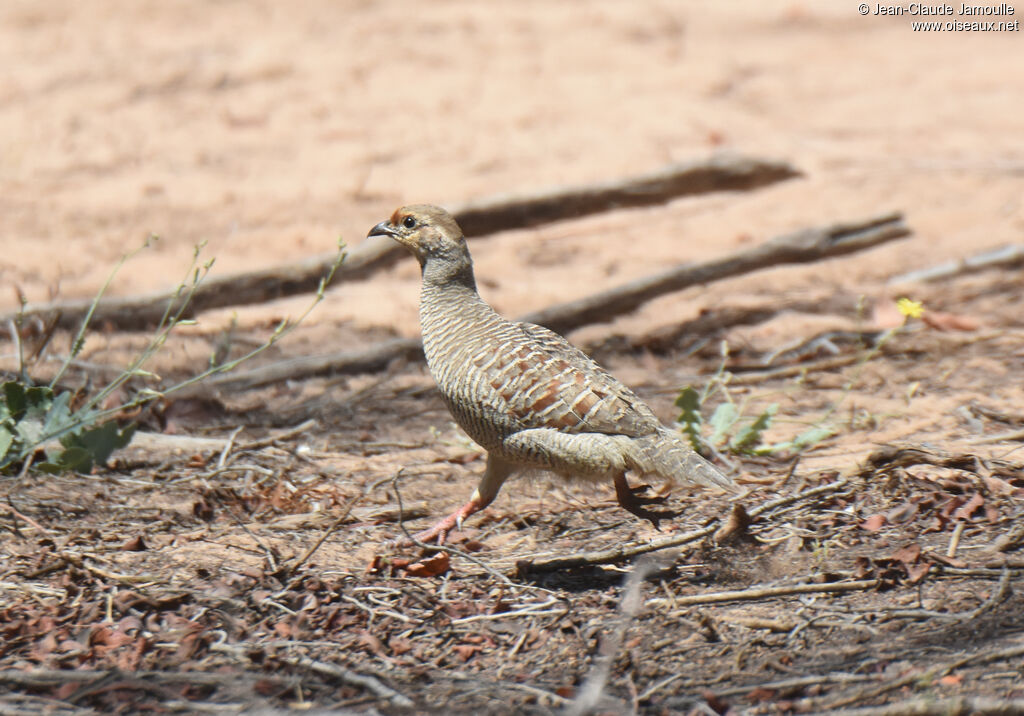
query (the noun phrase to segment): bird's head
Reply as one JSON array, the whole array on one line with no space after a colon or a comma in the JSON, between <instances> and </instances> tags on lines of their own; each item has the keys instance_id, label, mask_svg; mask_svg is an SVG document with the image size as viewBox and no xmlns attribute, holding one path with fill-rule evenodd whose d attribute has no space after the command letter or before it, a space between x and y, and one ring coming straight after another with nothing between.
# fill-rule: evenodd
<instances>
[{"instance_id":1,"label":"bird's head","mask_svg":"<svg viewBox=\"0 0 1024 716\"><path fill-rule=\"evenodd\" d=\"M389 221L379 223L369 231L368 236L389 236L410 251L423 266L433 262L453 263L459 265L468 263L469 257L467 245L460 228L451 215L442 208L429 205L408 205L397 209L392 215Z\"/></svg>"}]
</instances>

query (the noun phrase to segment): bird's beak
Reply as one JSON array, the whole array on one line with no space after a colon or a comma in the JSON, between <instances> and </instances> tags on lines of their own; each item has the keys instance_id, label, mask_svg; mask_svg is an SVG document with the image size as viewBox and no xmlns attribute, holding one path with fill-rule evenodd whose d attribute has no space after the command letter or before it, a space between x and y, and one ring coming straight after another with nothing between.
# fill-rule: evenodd
<instances>
[{"instance_id":1,"label":"bird's beak","mask_svg":"<svg viewBox=\"0 0 1024 716\"><path fill-rule=\"evenodd\" d=\"M392 238L397 238L398 234L396 230L387 222L380 222L371 229L368 233L367 237L378 236L388 236Z\"/></svg>"}]
</instances>

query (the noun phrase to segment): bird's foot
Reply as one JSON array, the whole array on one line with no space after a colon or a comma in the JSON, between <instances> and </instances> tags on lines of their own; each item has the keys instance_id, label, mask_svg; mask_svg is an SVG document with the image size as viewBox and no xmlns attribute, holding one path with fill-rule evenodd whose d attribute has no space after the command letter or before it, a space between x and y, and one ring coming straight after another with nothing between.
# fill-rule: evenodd
<instances>
[{"instance_id":1,"label":"bird's foot","mask_svg":"<svg viewBox=\"0 0 1024 716\"><path fill-rule=\"evenodd\" d=\"M629 512L643 519L648 519L657 530L660 520L675 518L680 512L668 510L656 511L647 509L644 505L657 504L664 504L667 498L663 496L646 497L638 495L651 487L647 484L631 487L628 483L624 475L618 475L614 481L618 503Z\"/></svg>"},{"instance_id":2,"label":"bird's foot","mask_svg":"<svg viewBox=\"0 0 1024 716\"><path fill-rule=\"evenodd\" d=\"M429 528L414 535L411 540L405 537L399 538L393 541L394 546L408 546L418 543L430 544L435 541L438 546L444 545L449 533L454 529L461 530L463 520L483 508L478 500L472 499L461 507Z\"/></svg>"}]
</instances>

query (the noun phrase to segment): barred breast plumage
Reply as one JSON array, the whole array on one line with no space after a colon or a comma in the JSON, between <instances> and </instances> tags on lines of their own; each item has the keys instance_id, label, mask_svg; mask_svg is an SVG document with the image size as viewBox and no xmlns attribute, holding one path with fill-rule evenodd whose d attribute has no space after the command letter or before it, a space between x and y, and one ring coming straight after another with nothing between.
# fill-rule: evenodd
<instances>
[{"instance_id":1,"label":"barred breast plumage","mask_svg":"<svg viewBox=\"0 0 1024 716\"><path fill-rule=\"evenodd\" d=\"M541 326L510 321L497 314L477 293L468 247L456 222L442 209L422 204L399 208L388 221L376 225L369 235L389 235L415 254L421 264L423 279L419 312L427 364L456 422L489 453L481 483L467 503L418 537L443 541L451 529L492 501L507 477L521 467L545 468L567 477L613 481L620 504L632 513L656 523L671 513L650 511L643 505L660 500L638 496L625 480L627 471L685 483L733 489L733 482L692 450L677 432L665 428L638 396L559 335Z\"/></svg>"}]
</instances>

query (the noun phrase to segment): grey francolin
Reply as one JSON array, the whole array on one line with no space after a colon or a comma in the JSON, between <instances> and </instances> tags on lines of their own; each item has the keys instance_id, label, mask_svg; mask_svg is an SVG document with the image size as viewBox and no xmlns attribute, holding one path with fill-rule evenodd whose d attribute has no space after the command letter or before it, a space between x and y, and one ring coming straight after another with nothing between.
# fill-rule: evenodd
<instances>
[{"instance_id":1,"label":"grey francolin","mask_svg":"<svg viewBox=\"0 0 1024 716\"><path fill-rule=\"evenodd\" d=\"M478 294L467 244L457 223L444 209L428 205L411 205L397 209L389 221L377 224L368 234L390 236L417 257L422 269L420 316L425 358L442 396L458 425L488 453L484 473L469 502L416 537L443 543L449 531L492 502L507 478L521 468L542 468L568 478L613 481L619 504L631 513L654 523L675 513L651 511L643 505L663 500L639 496L626 480L627 471L671 481L734 490L732 481L691 449L678 433L665 427L641 399L564 338L541 326L510 321L495 312Z\"/></svg>"}]
</instances>

